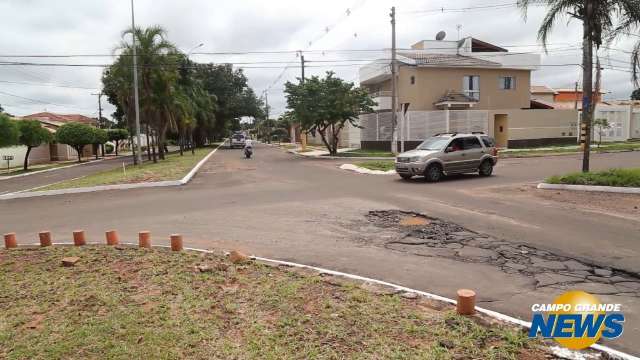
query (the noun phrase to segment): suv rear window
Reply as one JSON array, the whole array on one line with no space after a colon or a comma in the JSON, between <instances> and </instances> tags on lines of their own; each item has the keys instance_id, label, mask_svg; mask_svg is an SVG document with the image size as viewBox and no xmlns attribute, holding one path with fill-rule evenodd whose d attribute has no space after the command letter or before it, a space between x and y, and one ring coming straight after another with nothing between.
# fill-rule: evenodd
<instances>
[{"instance_id":1,"label":"suv rear window","mask_svg":"<svg viewBox=\"0 0 640 360\"><path fill-rule=\"evenodd\" d=\"M484 142L485 147L489 148L495 146L495 142L494 139L488 136L483 136L481 137L483 144Z\"/></svg>"},{"instance_id":2,"label":"suv rear window","mask_svg":"<svg viewBox=\"0 0 640 360\"><path fill-rule=\"evenodd\" d=\"M244 138L244 136L240 135L234 135L233 138L233 140L243 140Z\"/></svg>"}]
</instances>

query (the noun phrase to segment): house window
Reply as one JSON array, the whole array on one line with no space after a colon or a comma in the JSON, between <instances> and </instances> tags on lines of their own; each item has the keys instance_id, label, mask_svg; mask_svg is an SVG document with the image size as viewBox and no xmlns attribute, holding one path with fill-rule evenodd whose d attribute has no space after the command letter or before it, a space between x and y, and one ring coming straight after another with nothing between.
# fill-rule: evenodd
<instances>
[{"instance_id":1,"label":"house window","mask_svg":"<svg viewBox=\"0 0 640 360\"><path fill-rule=\"evenodd\" d=\"M514 90L516 87L516 78L512 76L501 76L503 77L499 77L499 89L502 90Z\"/></svg>"},{"instance_id":2,"label":"house window","mask_svg":"<svg viewBox=\"0 0 640 360\"><path fill-rule=\"evenodd\" d=\"M479 86L480 76L470 75L472 76L464 76L463 83L463 91L465 95L476 100L480 100L480 84Z\"/></svg>"},{"instance_id":3,"label":"house window","mask_svg":"<svg viewBox=\"0 0 640 360\"><path fill-rule=\"evenodd\" d=\"M411 76L410 79L411 86L412 85L414 85L416 81L415 76Z\"/></svg>"}]
</instances>

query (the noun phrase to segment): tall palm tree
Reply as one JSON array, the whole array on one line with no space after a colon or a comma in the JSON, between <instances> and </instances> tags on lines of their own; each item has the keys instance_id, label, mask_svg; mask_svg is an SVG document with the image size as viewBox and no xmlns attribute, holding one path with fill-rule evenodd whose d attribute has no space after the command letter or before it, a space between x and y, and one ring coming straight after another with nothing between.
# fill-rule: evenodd
<instances>
[{"instance_id":1,"label":"tall palm tree","mask_svg":"<svg viewBox=\"0 0 640 360\"><path fill-rule=\"evenodd\" d=\"M640 2L636 0L518 0L517 4L522 9L526 19L527 10L530 6L547 5L548 11L538 31L538 37L545 47L550 33L557 22L567 18L580 20L583 24L583 88L582 124L586 132L582 169L584 173L589 171L589 163L592 121L595 108L593 92L593 68L594 46L597 52L604 42L612 42L619 37L628 34L640 25ZM637 83L640 70L640 42L633 53L632 64L633 81Z\"/></svg>"}]
</instances>

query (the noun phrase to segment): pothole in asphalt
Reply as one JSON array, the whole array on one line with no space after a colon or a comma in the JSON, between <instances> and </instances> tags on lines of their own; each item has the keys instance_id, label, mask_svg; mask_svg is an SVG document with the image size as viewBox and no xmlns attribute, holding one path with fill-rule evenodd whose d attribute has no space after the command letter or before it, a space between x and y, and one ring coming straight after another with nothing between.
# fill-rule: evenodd
<instances>
[{"instance_id":1,"label":"pothole in asphalt","mask_svg":"<svg viewBox=\"0 0 640 360\"><path fill-rule=\"evenodd\" d=\"M366 216L367 222L361 226L361 241L392 250L409 253L420 256L446 258L458 261L489 264L499 268L505 273L522 275L535 278L535 288L572 286L594 294L640 297L640 274L589 263L583 260L562 256L524 244L497 239L487 235L474 232L454 223L417 213L394 210L370 211Z\"/></svg>"}]
</instances>

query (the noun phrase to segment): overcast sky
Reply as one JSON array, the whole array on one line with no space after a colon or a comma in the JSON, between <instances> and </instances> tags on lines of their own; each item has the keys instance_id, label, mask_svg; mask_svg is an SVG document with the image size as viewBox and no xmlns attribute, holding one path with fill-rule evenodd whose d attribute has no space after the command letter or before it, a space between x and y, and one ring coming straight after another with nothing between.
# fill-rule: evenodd
<instances>
[{"instance_id":1,"label":"overcast sky","mask_svg":"<svg viewBox=\"0 0 640 360\"><path fill-rule=\"evenodd\" d=\"M469 11L419 12L437 8L460 9L465 7L508 3L495 0L398 0L394 1L366 0L325 0L321 1L279 0L267 1L249 0L227 1L195 0L135 0L136 20L138 26L161 25L166 29L170 40L185 52L202 43L191 58L200 62L226 62L243 63L251 85L259 95L267 88L272 112L277 115L284 110L283 83L299 76L299 67L292 67L283 71L284 63L263 63L282 61L293 65L300 62L293 51L276 54L216 55L198 55L197 52L310 50L305 55L306 61L324 61L308 64L307 75L321 74L331 69L346 80L357 81L358 61L383 56L374 52L333 52L342 49L382 49L390 47L389 8L395 4L397 11L397 47L406 48L420 39L432 39L439 30L447 31L449 40L458 38L457 24L462 25L461 36L472 36L491 43L508 46L525 45L526 47L509 47L511 51L541 51L535 34L544 13L544 8L531 9L526 24L516 7ZM121 39L121 33L131 22L129 0L0 0L0 34L0 61L19 61L88 64L105 64L112 62L112 57L47 59L29 58L20 59L1 57L8 55L111 54ZM0 65L0 103L7 111L16 115L25 115L45 110L62 113L78 113L97 117L97 96L90 95L99 91L101 68L74 67L10 66ZM574 64L580 62L580 24L561 22L555 30L550 40L552 52L543 57L543 64ZM580 70L578 66L556 67L546 66L533 73L533 85L549 85L556 88L571 87L579 80ZM604 88L612 93L607 98L627 98L633 89L628 71L605 70L604 75ZM604 65L629 69L629 54L618 50L602 52ZM635 38L618 41L612 48L630 51ZM113 107L105 102L105 117L113 113ZM330 60L345 60L337 66Z\"/></svg>"}]
</instances>

